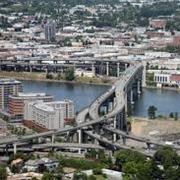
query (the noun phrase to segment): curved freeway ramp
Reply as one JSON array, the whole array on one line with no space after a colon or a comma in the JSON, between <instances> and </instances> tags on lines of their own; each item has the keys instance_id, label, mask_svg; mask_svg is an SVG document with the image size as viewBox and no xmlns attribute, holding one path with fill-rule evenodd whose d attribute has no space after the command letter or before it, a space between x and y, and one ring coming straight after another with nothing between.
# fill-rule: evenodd
<instances>
[{"instance_id":1,"label":"curved freeway ramp","mask_svg":"<svg viewBox=\"0 0 180 180\"><path fill-rule=\"evenodd\" d=\"M92 119L92 120L103 119L103 117L100 117L98 111L101 104L109 97L114 93L115 93L116 97L116 103L114 109L110 112L104 116L104 117L111 118L118 114L118 113L122 111L126 104L126 94L127 88L131 80L136 74L138 71L143 69L143 66L139 64L138 65L134 66L136 65L130 67L123 73L121 78L119 78L111 88L101 96L98 98L90 105L89 110L89 114Z\"/></svg>"}]
</instances>

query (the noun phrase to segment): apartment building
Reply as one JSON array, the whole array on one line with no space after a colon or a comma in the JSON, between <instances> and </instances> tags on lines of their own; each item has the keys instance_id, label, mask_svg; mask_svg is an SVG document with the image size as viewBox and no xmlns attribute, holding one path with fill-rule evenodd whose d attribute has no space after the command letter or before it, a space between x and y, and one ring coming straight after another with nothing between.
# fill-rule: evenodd
<instances>
[{"instance_id":1,"label":"apartment building","mask_svg":"<svg viewBox=\"0 0 180 180\"><path fill-rule=\"evenodd\" d=\"M30 101L25 101L24 120L24 124L31 128L34 128L41 132L48 130L63 128L65 124L68 124L73 121L75 117L75 113L74 106L73 102L69 100L60 101L48 102L46 103L41 100L37 101L35 101L29 102Z\"/></svg>"},{"instance_id":2,"label":"apartment building","mask_svg":"<svg viewBox=\"0 0 180 180\"><path fill-rule=\"evenodd\" d=\"M12 95L17 95L20 91L21 93L23 89L22 88L22 83L19 81L13 79L9 79L3 78L4 79L0 79L0 109L2 110L6 110L8 108L9 102L9 96Z\"/></svg>"},{"instance_id":3,"label":"apartment building","mask_svg":"<svg viewBox=\"0 0 180 180\"><path fill-rule=\"evenodd\" d=\"M9 98L9 105L8 112L13 116L17 118L21 118L21 119L23 118L24 110L24 103L25 101L29 101L42 100L44 102L49 102L53 101L53 96L49 95L48 95L45 93L19 93L16 95L10 95Z\"/></svg>"}]
</instances>

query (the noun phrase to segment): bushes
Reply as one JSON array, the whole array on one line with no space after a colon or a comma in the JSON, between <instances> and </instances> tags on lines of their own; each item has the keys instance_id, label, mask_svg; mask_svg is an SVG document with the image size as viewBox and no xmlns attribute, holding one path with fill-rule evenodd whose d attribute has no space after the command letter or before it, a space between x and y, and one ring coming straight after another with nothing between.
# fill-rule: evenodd
<instances>
[{"instance_id":1,"label":"bushes","mask_svg":"<svg viewBox=\"0 0 180 180\"><path fill-rule=\"evenodd\" d=\"M64 167L71 167L81 170L94 169L98 168L100 169L105 167L105 165L97 162L96 161L92 161L84 159L76 158L69 158L61 157L59 158L60 164Z\"/></svg>"},{"instance_id":2,"label":"bushes","mask_svg":"<svg viewBox=\"0 0 180 180\"><path fill-rule=\"evenodd\" d=\"M88 178L88 180L96 180L97 179L94 175L90 175Z\"/></svg>"},{"instance_id":3,"label":"bushes","mask_svg":"<svg viewBox=\"0 0 180 180\"><path fill-rule=\"evenodd\" d=\"M68 68L65 73L65 79L69 81L73 81L75 79L74 68Z\"/></svg>"},{"instance_id":4,"label":"bushes","mask_svg":"<svg viewBox=\"0 0 180 180\"><path fill-rule=\"evenodd\" d=\"M7 177L6 167L5 166L0 164L0 179L4 180L3 179L5 180Z\"/></svg>"},{"instance_id":5,"label":"bushes","mask_svg":"<svg viewBox=\"0 0 180 180\"><path fill-rule=\"evenodd\" d=\"M102 174L102 170L99 168L95 168L97 169L93 169L93 173L94 175L98 175Z\"/></svg>"}]
</instances>

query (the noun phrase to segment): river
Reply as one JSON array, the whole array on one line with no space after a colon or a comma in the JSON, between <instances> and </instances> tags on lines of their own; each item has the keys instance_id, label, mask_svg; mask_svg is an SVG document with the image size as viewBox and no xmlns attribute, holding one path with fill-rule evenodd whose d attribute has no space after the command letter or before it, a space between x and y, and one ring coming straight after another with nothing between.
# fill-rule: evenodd
<instances>
[{"instance_id":1,"label":"river","mask_svg":"<svg viewBox=\"0 0 180 180\"><path fill-rule=\"evenodd\" d=\"M78 111L82 108L88 105L97 97L107 90L109 87L104 85L78 84L62 83L50 82L28 81L22 81L23 85L24 92L44 92L46 93L54 96L54 100L57 100L70 99L74 101L76 109L76 111ZM146 89L143 89L143 91L142 95L135 104L134 109L134 115L139 116L147 116L147 110L150 105L153 105L157 107L157 114L165 115L169 115L170 112L178 112L180 115L180 92L176 91L168 90Z\"/></svg>"}]
</instances>

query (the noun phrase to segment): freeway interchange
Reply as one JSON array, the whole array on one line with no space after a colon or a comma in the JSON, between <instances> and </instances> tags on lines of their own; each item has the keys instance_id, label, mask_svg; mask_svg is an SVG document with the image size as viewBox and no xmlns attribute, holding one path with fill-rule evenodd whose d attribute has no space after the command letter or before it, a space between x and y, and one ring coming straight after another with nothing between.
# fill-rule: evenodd
<instances>
[{"instance_id":1,"label":"freeway interchange","mask_svg":"<svg viewBox=\"0 0 180 180\"><path fill-rule=\"evenodd\" d=\"M134 78L138 72L143 70L143 66L140 64L135 64L137 65L132 65L126 69L126 70L108 90L108 91L103 94L92 102L90 106L86 107L79 112L76 119L77 125L73 127L70 127L56 130L52 130L47 132L24 136L22 137L17 137L4 139L0 140L0 145L17 144L15 143L24 142L37 138L42 137L52 137L52 139L56 136L66 134L70 132L75 132L78 130L82 130L85 128L91 127L91 128L98 124L105 122L106 122L110 119L113 119L118 114L122 112L125 108L127 104L127 94L129 84L131 84L134 79ZM103 127L102 129L121 136L121 137L125 138L134 139L132 140L143 142L149 145L149 144L153 144L159 146L165 146L165 143L161 142L158 142L143 138L134 136L135 135L130 135L127 133L119 129L113 128ZM99 115L99 109L102 103L107 99L113 94L115 94L115 101L114 106L112 110L106 114L102 116ZM127 149L132 149L125 145L121 145L116 142L111 142L107 140L100 138L100 134L91 132L85 130L86 135L87 134L98 141L106 143L118 148ZM134 150L138 151L148 156L152 155L153 154L148 152L148 153L141 150L133 149ZM76 147L82 148L82 144L83 143L79 142ZM180 147L176 146L172 147L179 150L180 148ZM72 145L70 145L65 144L70 147ZM45 145L40 148L46 147ZM88 119L87 118L87 114L88 116L89 114ZM87 148L89 147L88 145Z\"/></svg>"}]
</instances>

